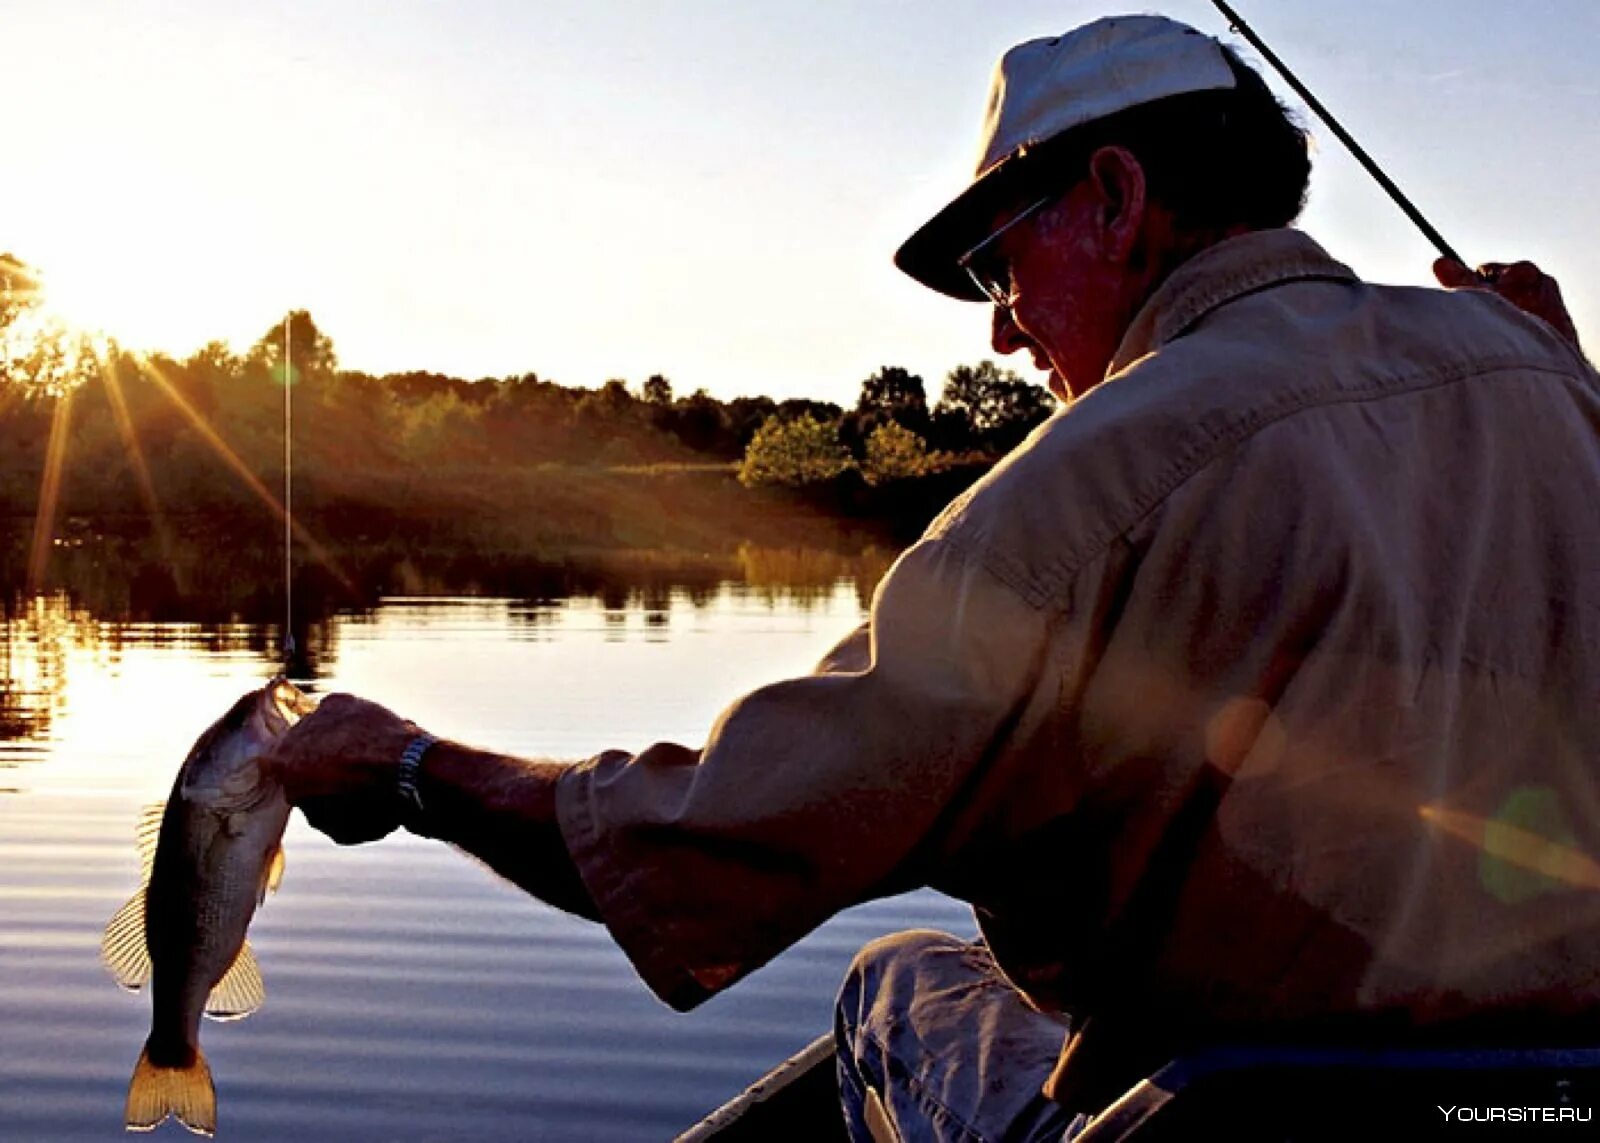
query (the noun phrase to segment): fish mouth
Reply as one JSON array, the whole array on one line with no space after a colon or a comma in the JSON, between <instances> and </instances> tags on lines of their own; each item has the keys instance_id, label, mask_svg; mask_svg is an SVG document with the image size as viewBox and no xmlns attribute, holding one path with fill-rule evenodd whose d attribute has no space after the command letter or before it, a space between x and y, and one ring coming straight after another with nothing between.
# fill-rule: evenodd
<instances>
[{"instance_id":1,"label":"fish mouth","mask_svg":"<svg viewBox=\"0 0 1600 1143\"><path fill-rule=\"evenodd\" d=\"M262 696L267 710L263 713L282 721L286 727L295 725L299 720L317 709L317 701L297 687L285 677L280 675L274 678L264 690Z\"/></svg>"}]
</instances>

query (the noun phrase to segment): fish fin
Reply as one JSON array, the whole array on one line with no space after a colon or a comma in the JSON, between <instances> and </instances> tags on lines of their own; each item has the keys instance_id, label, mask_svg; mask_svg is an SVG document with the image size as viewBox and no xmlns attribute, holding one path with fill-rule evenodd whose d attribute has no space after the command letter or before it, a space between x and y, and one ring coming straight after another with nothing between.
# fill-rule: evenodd
<instances>
[{"instance_id":1,"label":"fish fin","mask_svg":"<svg viewBox=\"0 0 1600 1143\"><path fill-rule=\"evenodd\" d=\"M285 866L284 850L280 842L274 849L264 867L261 890L258 895L258 904L263 903L268 892L276 892L281 882Z\"/></svg>"},{"instance_id":2,"label":"fish fin","mask_svg":"<svg viewBox=\"0 0 1600 1143\"><path fill-rule=\"evenodd\" d=\"M136 829L136 841L141 867L142 878L145 883L149 882L153 868L166 806L165 801L159 801L143 807Z\"/></svg>"},{"instance_id":3,"label":"fish fin","mask_svg":"<svg viewBox=\"0 0 1600 1143\"><path fill-rule=\"evenodd\" d=\"M228 971L210 993L206 1001L205 1015L215 1020L224 1021L244 1018L260 1008L265 1000L264 982L250 945L246 940Z\"/></svg>"},{"instance_id":4,"label":"fish fin","mask_svg":"<svg viewBox=\"0 0 1600 1143\"><path fill-rule=\"evenodd\" d=\"M170 1115L175 1116L192 1133L213 1136L216 1129L216 1098L212 1077L204 1054L196 1046L192 1063L188 1067L170 1068L157 1066L150 1061L148 1043L136 1065L129 1087L125 1113L125 1127L132 1131L151 1131Z\"/></svg>"},{"instance_id":5,"label":"fish fin","mask_svg":"<svg viewBox=\"0 0 1600 1143\"><path fill-rule=\"evenodd\" d=\"M146 890L141 888L113 917L106 927L101 946L101 960L120 986L131 991L138 991L150 978L152 966L147 944L145 925Z\"/></svg>"}]
</instances>

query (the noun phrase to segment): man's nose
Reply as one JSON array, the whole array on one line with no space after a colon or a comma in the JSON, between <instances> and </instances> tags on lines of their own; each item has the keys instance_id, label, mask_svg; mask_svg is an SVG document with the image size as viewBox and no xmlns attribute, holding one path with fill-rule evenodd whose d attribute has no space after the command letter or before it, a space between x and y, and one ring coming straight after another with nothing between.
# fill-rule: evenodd
<instances>
[{"instance_id":1,"label":"man's nose","mask_svg":"<svg viewBox=\"0 0 1600 1143\"><path fill-rule=\"evenodd\" d=\"M998 354L1007 355L1028 347L1033 343L1018 327L1009 308L995 304L993 308L991 330L991 345Z\"/></svg>"}]
</instances>

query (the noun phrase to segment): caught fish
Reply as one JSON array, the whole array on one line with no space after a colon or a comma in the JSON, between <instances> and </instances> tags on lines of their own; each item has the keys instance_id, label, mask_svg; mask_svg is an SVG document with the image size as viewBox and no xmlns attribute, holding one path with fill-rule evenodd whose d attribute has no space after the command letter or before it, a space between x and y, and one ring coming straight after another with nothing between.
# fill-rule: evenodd
<instances>
[{"instance_id":1,"label":"caught fish","mask_svg":"<svg viewBox=\"0 0 1600 1143\"><path fill-rule=\"evenodd\" d=\"M197 740L180 770L168 802L148 808L137 831L146 885L110 920L102 944L102 960L123 987L135 991L152 981L152 1027L131 1079L125 1110L128 1130L150 1131L171 1114L193 1132L210 1135L216 1129L216 1100L210 1070L198 1043L201 1014L220 1020L243 1018L264 1002L264 982L245 935L254 913L268 890L275 890L283 871L282 836L291 810L280 787L263 771L259 760L273 743L316 704L281 677L242 698Z\"/></svg>"}]
</instances>

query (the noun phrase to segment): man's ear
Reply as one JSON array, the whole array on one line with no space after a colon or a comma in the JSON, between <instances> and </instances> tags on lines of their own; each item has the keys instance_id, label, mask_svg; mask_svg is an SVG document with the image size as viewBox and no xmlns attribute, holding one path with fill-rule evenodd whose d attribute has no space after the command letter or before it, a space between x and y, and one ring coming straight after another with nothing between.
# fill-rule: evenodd
<instances>
[{"instance_id":1,"label":"man's ear","mask_svg":"<svg viewBox=\"0 0 1600 1143\"><path fill-rule=\"evenodd\" d=\"M1146 179L1142 166L1131 152L1120 146L1107 146L1097 149L1089 159L1089 174L1096 198L1096 231L1103 253L1110 261L1126 263L1135 253L1146 212Z\"/></svg>"}]
</instances>

